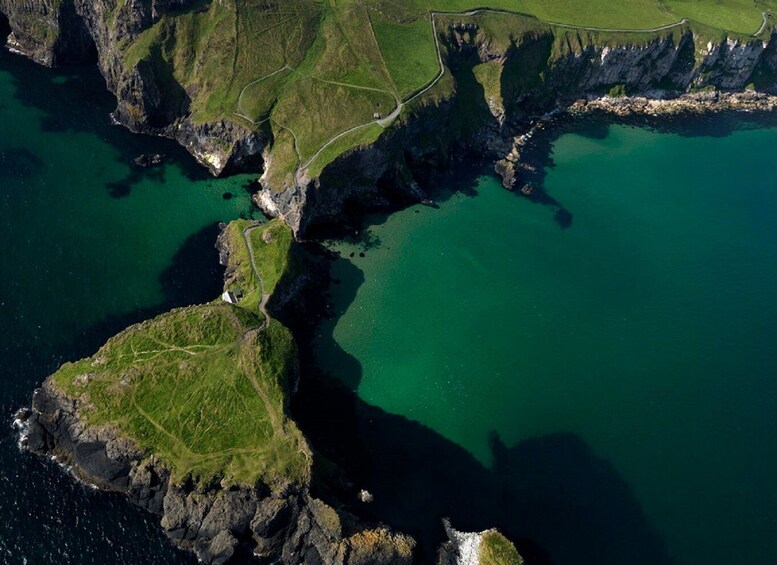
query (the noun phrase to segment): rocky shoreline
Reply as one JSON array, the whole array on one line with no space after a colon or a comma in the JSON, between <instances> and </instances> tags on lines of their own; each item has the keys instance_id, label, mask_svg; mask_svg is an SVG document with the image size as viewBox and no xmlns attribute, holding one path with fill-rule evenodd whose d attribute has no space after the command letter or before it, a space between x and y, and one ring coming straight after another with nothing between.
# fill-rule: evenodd
<instances>
[{"instance_id":1,"label":"rocky shoreline","mask_svg":"<svg viewBox=\"0 0 777 565\"><path fill-rule=\"evenodd\" d=\"M310 482L268 485L258 482L252 485L223 483L217 476L205 482L188 478L181 482L174 481L170 470L156 455L143 448L111 426L90 426L83 416L92 409L88 392L80 396L65 393L50 376L34 393L31 408L20 410L14 417L14 427L19 431L19 447L55 461L85 485L105 491L124 494L130 502L159 517L164 532L178 548L195 553L200 562L217 564L233 562L354 565L383 564L410 565L415 540L383 525L364 523L332 497L325 501L312 494ZM221 260L226 263L230 255L229 243L222 237L218 240ZM291 292L296 283L288 280L285 293ZM225 284L235 275L233 270L226 274Z\"/></svg>"},{"instance_id":2,"label":"rocky shoreline","mask_svg":"<svg viewBox=\"0 0 777 565\"><path fill-rule=\"evenodd\" d=\"M777 96L757 91L729 92L711 91L685 94L669 97L666 93L658 91L649 96L591 96L574 100L532 121L524 133L514 136L506 156L495 163L494 171L502 180L503 186L509 190L520 190L525 197L534 198L542 194L542 186L533 186L532 181L544 163L526 155L536 149L534 141L539 133L552 130L558 123L578 120L590 116L610 117L615 120L628 120L634 118L645 118L661 120L727 113L760 114L774 113L777 109Z\"/></svg>"},{"instance_id":3,"label":"rocky shoreline","mask_svg":"<svg viewBox=\"0 0 777 565\"><path fill-rule=\"evenodd\" d=\"M174 484L164 466L110 428L95 429L85 425L78 415L79 401L61 394L48 381L34 393L31 409L21 411L16 415L17 426L24 431L21 442L23 447L38 455L50 458L66 468L81 482L104 491L122 493L132 503L161 518L161 526L171 541L181 549L194 552L200 561L206 563L246 562L359 564L384 563L409 564L413 539L393 532L383 526L368 527L346 511L337 511L312 495L307 488L298 489L292 486L277 494L263 487ZM404 555L399 554L398 547L409 552Z\"/></svg>"},{"instance_id":4,"label":"rocky shoreline","mask_svg":"<svg viewBox=\"0 0 777 565\"><path fill-rule=\"evenodd\" d=\"M777 110L777 96L766 93L747 90L743 92L724 92L716 91L692 93L666 99L660 92L654 97L641 96L603 97L580 99L569 105L567 112L574 116L591 113L603 113L620 117L641 116L650 116L655 117L693 115L726 112L772 112Z\"/></svg>"}]
</instances>

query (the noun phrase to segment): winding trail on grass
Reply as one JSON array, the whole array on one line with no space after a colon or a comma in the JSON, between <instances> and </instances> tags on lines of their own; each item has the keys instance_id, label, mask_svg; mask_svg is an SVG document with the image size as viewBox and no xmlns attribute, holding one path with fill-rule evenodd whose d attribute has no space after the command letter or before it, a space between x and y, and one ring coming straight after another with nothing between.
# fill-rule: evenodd
<instances>
[{"instance_id":1,"label":"winding trail on grass","mask_svg":"<svg viewBox=\"0 0 777 565\"><path fill-rule=\"evenodd\" d=\"M763 21L759 29L752 35L755 37L759 36L765 29L768 24L768 22L769 12L764 12L762 13Z\"/></svg>"},{"instance_id":2,"label":"winding trail on grass","mask_svg":"<svg viewBox=\"0 0 777 565\"><path fill-rule=\"evenodd\" d=\"M254 224L244 229L242 233L247 247L251 266L258 281L261 297L259 308L264 318L263 325L253 331L257 334L267 329L271 322L271 318L266 309L267 303L271 295L264 291L263 280L256 265L255 257L252 245L250 239L251 232L257 229L266 228L266 224ZM254 376L245 371L241 370L263 402L267 411L274 433L276 437L285 437L287 436L282 417L277 412L274 405L266 392L259 383ZM263 366L259 363L259 369L266 381L267 380Z\"/></svg>"},{"instance_id":3,"label":"winding trail on grass","mask_svg":"<svg viewBox=\"0 0 777 565\"><path fill-rule=\"evenodd\" d=\"M675 22L651 28L636 29L632 28L609 28L568 24L540 18L530 14L507 10L491 8L478 8L464 12L429 11L439 69L437 76L419 90L404 101L400 100L396 93L382 89L345 84L314 77L310 77L321 81L348 87L384 92L388 92L394 96L396 103L396 107L388 116L353 126L343 131L326 141L310 158L303 162L297 146L296 136L290 128L282 126L291 133L295 141L295 150L298 156L301 170L307 169L327 148L342 138L354 132L376 124L385 129L400 115L404 107L427 93L438 84L445 74L445 66L443 62L441 45L437 30L437 16L462 17L470 17L486 13L528 17L550 26L568 29L595 32L624 33L655 33L683 26L689 23L688 17ZM763 21L760 27L753 35L758 37L768 25L769 12L762 12ZM279 72L284 69L279 70L249 84L241 92L238 104L246 88ZM255 123L246 116L235 113Z\"/></svg>"},{"instance_id":4,"label":"winding trail on grass","mask_svg":"<svg viewBox=\"0 0 777 565\"><path fill-rule=\"evenodd\" d=\"M431 90L445 76L445 67L442 57L442 52L438 35L436 17L441 16L471 17L483 13L492 13L516 16L535 17L527 14L505 10L483 8L464 12L429 12L439 69L437 76L429 83L406 100L402 101L393 93L397 104L393 112L384 118L378 119L351 127L331 138L326 142L306 161L301 166L302 170L308 168L327 148L340 139L358 130L377 124L384 129L399 116L406 105L411 103ZM549 25L571 29L599 32L632 33L654 33L670 29L687 24L688 20L684 18L676 22L653 28L643 29L602 28L586 26L578 26L550 21L536 18L540 21Z\"/></svg>"},{"instance_id":5,"label":"winding trail on grass","mask_svg":"<svg viewBox=\"0 0 777 565\"><path fill-rule=\"evenodd\" d=\"M284 66L258 79L247 84L242 88L237 101L237 108L234 114L247 120L257 125L259 125L270 118L257 122L254 121L245 114L242 108L242 98L247 89L268 79L278 74L287 70L292 70L286 63Z\"/></svg>"}]
</instances>

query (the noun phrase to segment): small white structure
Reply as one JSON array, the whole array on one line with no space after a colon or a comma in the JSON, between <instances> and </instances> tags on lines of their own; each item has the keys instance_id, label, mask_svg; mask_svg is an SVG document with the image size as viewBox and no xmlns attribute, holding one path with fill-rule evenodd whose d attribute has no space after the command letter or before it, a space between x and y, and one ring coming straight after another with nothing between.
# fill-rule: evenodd
<instances>
[{"instance_id":1,"label":"small white structure","mask_svg":"<svg viewBox=\"0 0 777 565\"><path fill-rule=\"evenodd\" d=\"M374 119L378 120L382 118L381 114L376 112L373 116L374 118Z\"/></svg>"},{"instance_id":2,"label":"small white structure","mask_svg":"<svg viewBox=\"0 0 777 565\"><path fill-rule=\"evenodd\" d=\"M365 503L369 503L373 501L374 500L374 496L368 491L365 489L363 489L358 493L358 497L361 502Z\"/></svg>"},{"instance_id":3,"label":"small white structure","mask_svg":"<svg viewBox=\"0 0 777 565\"><path fill-rule=\"evenodd\" d=\"M242 292L238 290L233 291L230 290L223 292L222 297L223 301L233 305L237 305L239 301L242 297Z\"/></svg>"}]
</instances>

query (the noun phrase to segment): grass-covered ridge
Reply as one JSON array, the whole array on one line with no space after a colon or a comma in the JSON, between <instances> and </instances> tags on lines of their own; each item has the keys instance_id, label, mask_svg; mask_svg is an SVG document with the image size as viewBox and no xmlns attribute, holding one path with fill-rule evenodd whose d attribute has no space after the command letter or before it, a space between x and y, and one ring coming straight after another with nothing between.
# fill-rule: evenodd
<instances>
[{"instance_id":1,"label":"grass-covered ridge","mask_svg":"<svg viewBox=\"0 0 777 565\"><path fill-rule=\"evenodd\" d=\"M299 269L294 253L294 241L292 232L286 224L277 219L261 225L248 220L237 220L230 223L225 229L223 236L230 251L227 265L228 279L225 286L228 290L237 291L242 297L239 303L241 307L256 313L260 312L259 306L263 299L268 300L284 277L294 276Z\"/></svg>"},{"instance_id":2,"label":"grass-covered ridge","mask_svg":"<svg viewBox=\"0 0 777 565\"><path fill-rule=\"evenodd\" d=\"M234 306L219 300L209 304L178 309L131 327L109 340L94 356L62 366L52 377L54 385L79 401L81 415L90 426L110 426L155 457L171 471L174 482L190 476L196 480L221 479L224 484L254 484L258 481L276 488L288 482L306 483L310 477L311 453L302 434L286 413L290 378L296 369L296 348L290 332L276 320L265 319L253 303L250 307ZM279 223L269 225L276 237L267 243L256 263L269 280L280 276L291 240L285 238ZM250 284L258 284L257 276L244 266L249 254L239 247L233 256ZM274 254L267 248L273 246L282 249Z\"/></svg>"},{"instance_id":3,"label":"grass-covered ridge","mask_svg":"<svg viewBox=\"0 0 777 565\"><path fill-rule=\"evenodd\" d=\"M612 34L614 40L627 40L634 32L657 33L669 27L686 25L711 33L750 37L760 30L762 36L772 28L770 12L777 7L777 0L630 0L622 2L603 0L412 0L204 0L167 15L124 48L124 65L130 69L144 61L156 68L166 67L190 98L194 121L231 120L251 128L264 129L271 135L269 184L278 187L294 182L294 172L306 168L314 177L326 164L350 149L375 140L400 114L403 106L435 97L435 89L424 90L436 81L440 68L434 31L436 14L447 12L463 14L476 9L503 10L524 18L501 15L504 24L554 26L561 31ZM482 72L479 78L490 81L494 73ZM505 29L500 41L511 38L511 30ZM471 20L486 15L461 15ZM118 7L112 17L121 18Z\"/></svg>"}]
</instances>

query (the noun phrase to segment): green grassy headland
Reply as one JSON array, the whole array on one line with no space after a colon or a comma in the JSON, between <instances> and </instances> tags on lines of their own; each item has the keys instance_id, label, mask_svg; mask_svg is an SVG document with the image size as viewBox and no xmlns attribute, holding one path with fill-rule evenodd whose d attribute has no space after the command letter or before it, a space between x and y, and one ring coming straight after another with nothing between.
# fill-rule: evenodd
<instances>
[{"instance_id":1,"label":"green grassy headland","mask_svg":"<svg viewBox=\"0 0 777 565\"><path fill-rule=\"evenodd\" d=\"M259 481L273 488L292 482L302 484L309 480L312 454L302 434L286 413L290 377L296 368L296 348L289 330L273 319L266 323L255 298L261 291L260 277L271 293L289 265L291 231L280 222L275 221L248 232L259 273L253 272L243 232L248 222L230 224L230 261L238 274L246 296L238 307L216 299L213 303L174 310L149 321L134 325L112 338L92 357L63 365L52 377L55 385L80 402L83 417L90 426L110 426L148 452L170 470L174 481L219 479L225 484L254 484ZM260 238L266 229L273 238Z\"/></svg>"}]
</instances>

